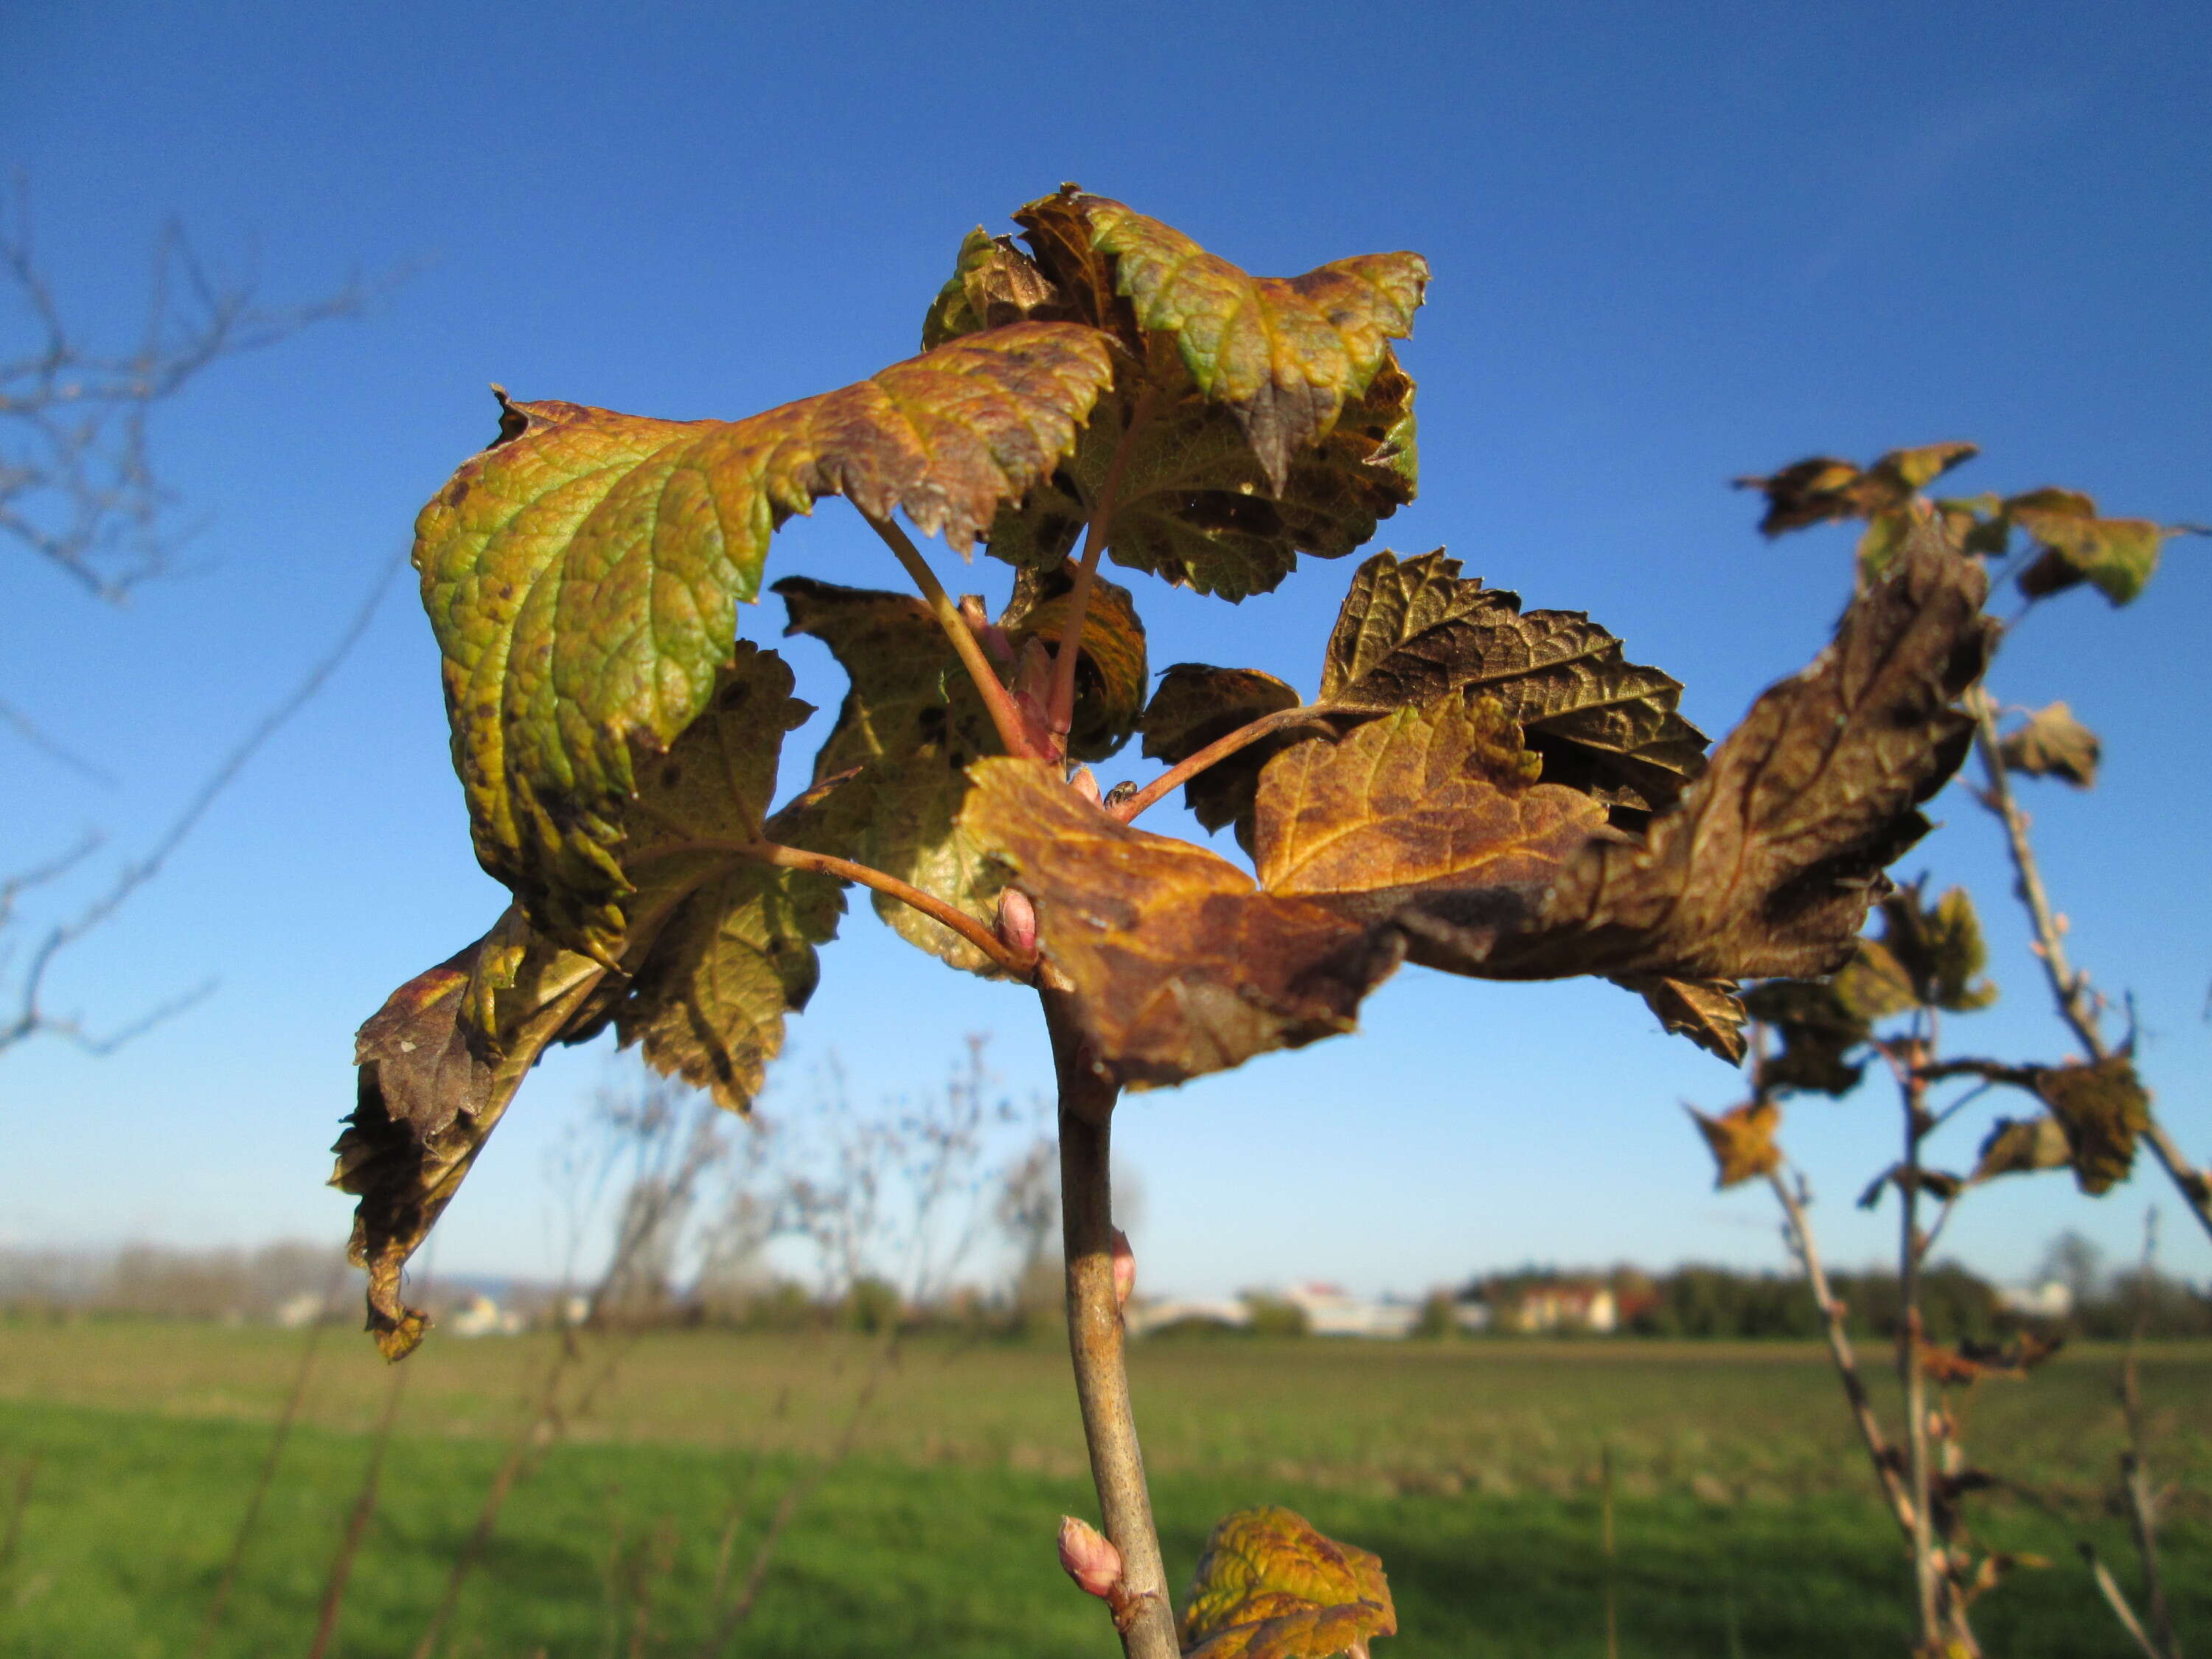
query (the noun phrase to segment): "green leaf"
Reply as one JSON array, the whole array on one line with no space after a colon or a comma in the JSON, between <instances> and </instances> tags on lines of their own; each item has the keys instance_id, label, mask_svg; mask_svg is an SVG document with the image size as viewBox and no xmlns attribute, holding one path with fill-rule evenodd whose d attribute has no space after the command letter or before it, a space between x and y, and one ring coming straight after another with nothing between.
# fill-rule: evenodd
<instances>
[{"instance_id":1,"label":"green leaf","mask_svg":"<svg viewBox=\"0 0 2212 1659\"><path fill-rule=\"evenodd\" d=\"M1881 942L1861 939L1850 962L1832 981L1832 989L1851 1018L1869 1025L1920 1006L1920 999L1911 980L1896 957Z\"/></svg>"},{"instance_id":2,"label":"green leaf","mask_svg":"<svg viewBox=\"0 0 2212 1659\"><path fill-rule=\"evenodd\" d=\"M1494 696L1524 729L1529 747L1542 757L1547 780L1638 811L1664 811L1704 769L1706 738L1677 713L1681 685L1661 672L1626 661L1621 642L1579 611L1521 611L1519 596L1460 577L1460 565L1439 550L1405 561L1386 550L1367 560L1356 573L1327 648L1320 701L1348 712L1375 713L1425 703L1453 691Z\"/></svg>"},{"instance_id":3,"label":"green leaf","mask_svg":"<svg viewBox=\"0 0 2212 1659\"><path fill-rule=\"evenodd\" d=\"M1912 987L1916 999L1923 1005L1953 1012L1977 1012L1992 1005L1998 996L1996 987L1979 976L1986 963L1986 951L1971 896L1960 886L1948 890L1932 905L1923 904L1921 884L1893 892L1883 902L1884 931L1881 945Z\"/></svg>"},{"instance_id":4,"label":"green leaf","mask_svg":"<svg viewBox=\"0 0 2212 1659\"><path fill-rule=\"evenodd\" d=\"M2027 1173L2068 1167L2074 1157L2065 1130L2056 1118L2046 1114L2023 1120L2000 1118L1983 1142L1970 1181L1978 1183L2009 1173Z\"/></svg>"},{"instance_id":5,"label":"green leaf","mask_svg":"<svg viewBox=\"0 0 2212 1659\"><path fill-rule=\"evenodd\" d=\"M2019 577L2020 591L2032 598L2042 598L2086 581L2096 586L2116 608L2136 599L2154 571L2164 541L2179 532L2142 519L2100 519L2093 499L2081 492L2052 488L2016 495L2005 503L2009 519L2041 546L2042 553Z\"/></svg>"},{"instance_id":6,"label":"green leaf","mask_svg":"<svg viewBox=\"0 0 2212 1659\"><path fill-rule=\"evenodd\" d=\"M1167 668L1141 718L1144 756L1174 764L1184 761L1217 740L1265 716L1301 706L1299 694L1287 684L1261 671L1182 663ZM1209 832L1234 823L1237 842L1249 852L1252 849L1252 811L1262 769L1273 756L1311 734L1305 731L1288 731L1261 739L1193 776L1184 787L1185 805Z\"/></svg>"},{"instance_id":7,"label":"green leaf","mask_svg":"<svg viewBox=\"0 0 2212 1659\"><path fill-rule=\"evenodd\" d=\"M1759 489L1766 497L1769 507L1759 528L1769 538L1830 520L1877 518L1905 507L1929 483L1980 453L1971 442L1951 441L1889 452L1867 469L1834 457L1814 457L1793 464L1773 475L1741 477L1733 481L1737 488ZM1869 548L1862 542L1862 562L1865 562Z\"/></svg>"},{"instance_id":8,"label":"green leaf","mask_svg":"<svg viewBox=\"0 0 2212 1659\"><path fill-rule=\"evenodd\" d=\"M1054 470L1112 375L1111 342L1094 330L1070 324L1026 323L964 337L855 385L734 422L654 421L563 403L502 403L501 439L460 469L418 518L415 559L441 651L454 744L480 860L556 938L606 963L621 946L628 888L617 860L636 755L665 750L704 708L735 637L735 604L756 596L771 532L822 495L842 492L872 517L903 509L921 529L965 550L997 512Z\"/></svg>"},{"instance_id":9,"label":"green leaf","mask_svg":"<svg viewBox=\"0 0 2212 1659\"><path fill-rule=\"evenodd\" d=\"M1408 252L1356 256L1287 280L1251 276L1172 228L1114 201L1066 187L1016 212L1043 270L1067 295L1082 320L1119 332L1139 357L1149 359L1153 341L1171 343L1189 380L1208 402L1224 405L1236 416L1274 495L1285 491L1291 455L1328 435L1347 402L1364 394L1390 357L1388 341L1408 337L1429 275L1425 260Z\"/></svg>"},{"instance_id":10,"label":"green leaf","mask_svg":"<svg viewBox=\"0 0 2212 1659\"><path fill-rule=\"evenodd\" d=\"M2149 1099L2128 1057L2122 1055L2095 1063L2034 1069L2033 1086L2064 1132L2078 1188L2087 1195L2100 1195L2126 1177L2131 1170L2137 1138L2149 1127Z\"/></svg>"},{"instance_id":11,"label":"green leaf","mask_svg":"<svg viewBox=\"0 0 2212 1659\"><path fill-rule=\"evenodd\" d=\"M1372 1553L1326 1538L1293 1510L1273 1506L1237 1511L1219 1522L1206 1541L1186 1602L1181 1634L1186 1659L1322 1659L1346 1653L1364 1659L1373 1638L1397 1633L1395 1608L1381 1562Z\"/></svg>"},{"instance_id":12,"label":"green leaf","mask_svg":"<svg viewBox=\"0 0 2212 1659\"><path fill-rule=\"evenodd\" d=\"M976 845L1001 859L1035 905L1040 951L1069 984L1075 1017L1098 1058L1129 1088L1160 1087L1235 1066L1258 1053L1302 1045L1352 1030L1359 1000L1397 965L1397 951L1370 929L1310 900L1255 892L1249 876L1199 846L1132 829L1077 793L1040 763L998 757L975 762L961 830Z\"/></svg>"},{"instance_id":13,"label":"green leaf","mask_svg":"<svg viewBox=\"0 0 2212 1659\"><path fill-rule=\"evenodd\" d=\"M918 598L791 577L774 585L789 611L787 633L810 635L826 643L851 682L834 728L817 757L812 778L823 793L781 833L793 844L841 856L898 877L991 925L1006 878L959 823L969 763L1000 747L990 718L935 618ZM874 901L881 919L909 942L967 971L995 977L998 965L960 936L899 901L878 893Z\"/></svg>"},{"instance_id":14,"label":"green leaf","mask_svg":"<svg viewBox=\"0 0 2212 1659\"><path fill-rule=\"evenodd\" d=\"M427 1317L402 1299L402 1270L453 1197L524 1079L547 1045L576 1032L580 1012L606 973L600 964L535 935L515 905L484 938L401 986L361 1029L356 1039L357 1103L337 1145L331 1185L359 1199L348 1256L368 1273L368 1327L387 1359L402 1358L422 1340ZM463 1014L474 988L492 1024L481 1031Z\"/></svg>"},{"instance_id":15,"label":"green leaf","mask_svg":"<svg viewBox=\"0 0 2212 1659\"><path fill-rule=\"evenodd\" d=\"M1120 564L1233 600L1274 588L1301 554L1340 557L1370 538L1378 521L1413 498L1418 479L1413 386L1386 342L1407 336L1428 273L1419 256L1397 253L1345 259L1289 281L1249 276L1156 221L1070 188L1018 212L1062 313L1115 334L1134 364L1093 419L1073 461L1022 508L1002 514L987 538L993 554L1020 565L1051 565L1070 552L1104 495L1117 453L1126 448L1111 507L1110 556Z\"/></svg>"},{"instance_id":16,"label":"green leaf","mask_svg":"<svg viewBox=\"0 0 2212 1659\"><path fill-rule=\"evenodd\" d=\"M1759 1075L1763 1086L1770 1091L1815 1092L1841 1097L1857 1085L1864 1068L1848 1058L1873 1036L1870 1024L1854 1009L1848 997L1833 984L1787 980L1769 981L1754 988L1744 1000L1751 1016L1770 1026L1782 1041L1780 1052L1766 1056Z\"/></svg>"},{"instance_id":17,"label":"green leaf","mask_svg":"<svg viewBox=\"0 0 2212 1659\"><path fill-rule=\"evenodd\" d=\"M1859 594L1840 620L1835 641L1806 672L1765 691L1675 808L1656 817L1639 844L1595 842L1567 864L1538 921L1524 933L1493 940L1411 908L1400 924L1424 939L1425 960L1480 976L1508 978L1660 974L1683 979L1821 976L1850 961L1869 898L1882 891L1881 872L1929 827L1916 808L1956 771L1972 737L1972 722L1952 705L1980 675L1993 626L1980 613L1987 580L1979 565L1951 551L1933 527L1916 537L1887 578Z\"/></svg>"},{"instance_id":18,"label":"green leaf","mask_svg":"<svg viewBox=\"0 0 2212 1659\"><path fill-rule=\"evenodd\" d=\"M2067 703L2058 701L2032 714L2025 724L2004 737L1999 745L2000 757L2009 770L2035 777L2057 777L2079 789L2092 788L2101 757L2101 745L2095 734L2074 717Z\"/></svg>"}]
</instances>

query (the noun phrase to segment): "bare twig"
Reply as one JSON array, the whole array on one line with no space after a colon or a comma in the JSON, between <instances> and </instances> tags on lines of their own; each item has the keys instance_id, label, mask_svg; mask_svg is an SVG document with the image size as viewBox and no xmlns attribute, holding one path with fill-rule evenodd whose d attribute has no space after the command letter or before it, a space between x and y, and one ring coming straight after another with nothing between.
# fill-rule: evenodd
<instances>
[{"instance_id":1,"label":"bare twig","mask_svg":"<svg viewBox=\"0 0 2212 1659\"><path fill-rule=\"evenodd\" d=\"M2140 1348L2148 1329L2155 1285L2157 1247L2157 1210L2146 1211L2143 1243L2137 1287L2137 1308L2121 1368L2118 1391L2129 1443L2119 1457L2122 1492L2142 1572L2143 1593L2151 1631L2163 1659L2181 1659L2161 1570L2158 1545L2158 1497L2148 1472L2146 1452L2148 1436L2140 1386Z\"/></svg>"},{"instance_id":2,"label":"bare twig","mask_svg":"<svg viewBox=\"0 0 2212 1659\"><path fill-rule=\"evenodd\" d=\"M1144 1472L1124 1360L1125 1337L1115 1287L1110 1179L1110 1124L1118 1085L1091 1060L1064 994L1042 992L1058 1084L1068 1331L1077 1388L1104 1533L1124 1562L1115 1620L1127 1659L1176 1659L1178 1650L1172 1608Z\"/></svg>"},{"instance_id":3,"label":"bare twig","mask_svg":"<svg viewBox=\"0 0 2212 1659\"><path fill-rule=\"evenodd\" d=\"M119 1030L95 1037L76 1017L51 1014L43 1004L46 979L58 957L116 915L137 892L155 878L219 799L279 730L312 701L363 637L404 560L397 557L382 568L367 596L334 644L233 749L200 785L182 811L149 850L124 869L104 893L69 921L52 928L32 951L21 978L14 1015L0 1024L0 1053L38 1034L62 1036L93 1054L108 1053L204 997L213 988L211 981L167 1001ZM23 880L20 878L0 889L0 926L5 926ZM58 870L51 864L35 876L46 879Z\"/></svg>"},{"instance_id":4,"label":"bare twig","mask_svg":"<svg viewBox=\"0 0 2212 1659\"><path fill-rule=\"evenodd\" d=\"M2119 1586L2091 1544L2082 1540L2076 1547L2112 1613L2147 1659L2166 1659L2149 1637Z\"/></svg>"},{"instance_id":5,"label":"bare twig","mask_svg":"<svg viewBox=\"0 0 2212 1659\"><path fill-rule=\"evenodd\" d=\"M379 1501L381 1472L411 1366L394 1366L386 1400L374 1437L369 1456L338 1550L328 1571L307 1659L324 1659L333 1639L349 1586L352 1569Z\"/></svg>"}]
</instances>

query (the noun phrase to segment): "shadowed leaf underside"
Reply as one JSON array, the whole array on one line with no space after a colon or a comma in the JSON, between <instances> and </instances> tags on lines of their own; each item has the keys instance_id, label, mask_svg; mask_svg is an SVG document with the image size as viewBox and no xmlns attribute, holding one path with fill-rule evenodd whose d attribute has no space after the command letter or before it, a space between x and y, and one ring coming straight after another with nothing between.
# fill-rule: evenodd
<instances>
[{"instance_id":1,"label":"shadowed leaf underside","mask_svg":"<svg viewBox=\"0 0 2212 1659\"><path fill-rule=\"evenodd\" d=\"M1185 1659L1329 1659L1340 1654L1366 1659L1372 1639L1397 1632L1395 1607L1381 1562L1372 1553L1324 1537L1293 1510L1273 1506L1235 1512L1218 1523L1207 1539L1188 1593L1181 1632Z\"/></svg>"}]
</instances>

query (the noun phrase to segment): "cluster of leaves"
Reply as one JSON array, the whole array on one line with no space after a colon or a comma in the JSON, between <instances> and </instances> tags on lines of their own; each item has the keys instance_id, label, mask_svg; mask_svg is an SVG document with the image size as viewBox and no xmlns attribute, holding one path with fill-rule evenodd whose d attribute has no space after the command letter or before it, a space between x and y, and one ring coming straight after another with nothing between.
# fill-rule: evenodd
<instances>
[{"instance_id":1,"label":"cluster of leaves","mask_svg":"<svg viewBox=\"0 0 2212 1659\"><path fill-rule=\"evenodd\" d=\"M1330 1659L1341 1654L1367 1659L1372 1638L1397 1633L1395 1612L1380 1559L1366 1551L1326 1538L1297 1513L1277 1506L1236 1511L1219 1522L1206 1540L1180 1625L1184 1659Z\"/></svg>"},{"instance_id":2,"label":"cluster of leaves","mask_svg":"<svg viewBox=\"0 0 2212 1659\"><path fill-rule=\"evenodd\" d=\"M2002 557L2021 538L2034 556L2016 577L2021 592L2038 599L2087 582L2118 606L2137 597L2155 570L2164 542L2176 535L2205 533L2202 526L2100 517L2093 497L2076 489L2045 486L2004 497L1990 493L1935 500L1932 508L1966 553ZM1863 580L1877 578L1898 555L1920 509L1923 488L1980 453L1974 443L1951 441L1890 452L1867 467L1830 456L1808 458L1771 475L1741 477L1736 484L1764 492L1769 505L1759 528L1770 538L1832 520L1865 520L1857 555Z\"/></svg>"}]
</instances>

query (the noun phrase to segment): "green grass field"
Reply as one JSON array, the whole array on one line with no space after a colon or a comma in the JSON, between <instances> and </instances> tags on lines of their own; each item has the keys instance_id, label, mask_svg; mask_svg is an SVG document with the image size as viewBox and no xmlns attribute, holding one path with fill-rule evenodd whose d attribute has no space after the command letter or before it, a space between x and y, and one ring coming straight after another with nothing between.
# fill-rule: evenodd
<instances>
[{"instance_id":1,"label":"green grass field","mask_svg":"<svg viewBox=\"0 0 2212 1659\"><path fill-rule=\"evenodd\" d=\"M1385 1654L1601 1656L1607 1565L1599 1548L1598 1462L1609 1446L1617 1474L1615 1585L1624 1656L1901 1654L1905 1569L1817 1352L1793 1346L1615 1343L1411 1345L1186 1341L1139 1346L1132 1362L1171 1575L1187 1574L1212 1519L1233 1506L1279 1500L1384 1558L1404 1628ZM652 1337L626 1352L608 1390L510 1504L447 1651L484 1659L697 1653L720 1540L736 1514L738 1577L786 1489L819 1469L848 1418L870 1350L853 1337L685 1334ZM912 1345L854 1443L796 1513L732 1654L1111 1655L1111 1629L1058 1572L1051 1540L1060 1512L1091 1512L1063 1355L1046 1346ZM270 1437L303 1337L188 1326L0 1327L0 1498L28 1466L33 1485L0 1588L0 1653L53 1659L188 1654ZM2071 1547L2086 1536L2132 1582L2124 1530L2100 1504L2119 1442L2109 1353L2070 1353L2029 1382L1987 1386L1972 1403L1969 1442L1984 1463L2046 1492L2058 1516L2000 1495L1977 1512L1990 1542L2051 1558L1986 1600L1979 1621L1992 1655L2124 1655ZM410 1654L546 1357L543 1340L434 1340L416 1358L334 1651L356 1656ZM303 1654L391 1377L357 1337L331 1334L215 1654ZM2146 1364L2162 1475L2182 1483L2166 1541L2185 1638L2212 1639L2212 1350L2167 1349Z\"/></svg>"}]
</instances>

